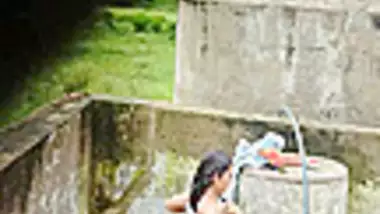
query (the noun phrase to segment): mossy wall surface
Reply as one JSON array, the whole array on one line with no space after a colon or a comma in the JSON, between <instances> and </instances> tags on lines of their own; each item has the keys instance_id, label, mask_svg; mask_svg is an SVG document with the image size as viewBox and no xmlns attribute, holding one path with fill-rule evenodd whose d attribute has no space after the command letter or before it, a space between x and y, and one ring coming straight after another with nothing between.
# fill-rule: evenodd
<instances>
[{"instance_id":1,"label":"mossy wall surface","mask_svg":"<svg viewBox=\"0 0 380 214\"><path fill-rule=\"evenodd\" d=\"M89 178L90 148L90 124L86 124L90 116L84 110L89 101L85 100L73 104L69 104L58 107L49 106L42 109L22 123L0 131L0 213L38 213L42 214L57 213L68 213L79 214L88 213L89 186L88 182Z\"/></svg>"},{"instance_id":2,"label":"mossy wall surface","mask_svg":"<svg viewBox=\"0 0 380 214\"><path fill-rule=\"evenodd\" d=\"M296 150L289 121L281 118L270 118L257 115L243 115L237 113L187 107L143 100L134 100L103 95L93 95L84 99L59 106L43 108L21 124L0 132L0 167L1 211L20 213L31 213L34 208L43 210L39 213L49 213L66 209L72 207L74 213L119 213L134 212L149 205L158 209L163 208L162 199L173 194L186 189L199 158L207 151L215 149L222 149L231 154L238 139L244 137L253 140L259 138L268 131L275 131L283 135L287 140L288 151ZM349 167L352 186L352 213L374 213L378 209L376 201L379 195L376 186L376 181L380 173L378 152L380 151L380 130L340 125L329 126L310 121L301 120L302 129L308 154L321 155L340 161ZM365 181L371 181L370 185L356 186Z\"/></svg>"}]
</instances>

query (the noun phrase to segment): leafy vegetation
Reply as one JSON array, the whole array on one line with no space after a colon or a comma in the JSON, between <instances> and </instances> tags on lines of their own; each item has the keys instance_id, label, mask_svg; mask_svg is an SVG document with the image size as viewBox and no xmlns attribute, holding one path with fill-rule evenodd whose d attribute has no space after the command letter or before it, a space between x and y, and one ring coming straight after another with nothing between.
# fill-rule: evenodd
<instances>
[{"instance_id":1,"label":"leafy vegetation","mask_svg":"<svg viewBox=\"0 0 380 214\"><path fill-rule=\"evenodd\" d=\"M175 51L175 28L176 18L175 14L156 10L111 8L106 10L92 31L89 38L77 42L65 53L63 58L59 59L52 68L46 68L47 72L29 79L26 88L13 102L9 109L3 109L0 113L0 126L22 118L41 105L63 95L63 93L77 91L84 91L92 93L107 93L112 95L138 97L149 99L162 99L167 100L171 99L174 76Z\"/></svg>"}]
</instances>

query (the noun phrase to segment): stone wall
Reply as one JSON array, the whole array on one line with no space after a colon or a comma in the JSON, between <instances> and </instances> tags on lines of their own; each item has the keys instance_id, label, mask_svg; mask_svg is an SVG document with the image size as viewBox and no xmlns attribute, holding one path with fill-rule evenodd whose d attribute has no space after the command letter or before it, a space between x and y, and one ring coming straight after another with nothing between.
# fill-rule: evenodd
<instances>
[{"instance_id":1,"label":"stone wall","mask_svg":"<svg viewBox=\"0 0 380 214\"><path fill-rule=\"evenodd\" d=\"M89 152L90 141L89 134L88 114L82 113L83 108L87 105L87 101L65 105L60 108L49 106L31 116L28 120L0 132L0 213L22 214L26 213L35 214L67 213L80 214L88 213L88 196L89 190L88 186Z\"/></svg>"},{"instance_id":2,"label":"stone wall","mask_svg":"<svg viewBox=\"0 0 380 214\"><path fill-rule=\"evenodd\" d=\"M96 104L109 106L111 102L115 108L133 109L135 119L131 121L136 130L133 141L136 145L147 144L146 149L158 151L172 151L182 156L188 156L199 158L206 150L223 149L231 154L239 138L244 137L253 140L260 138L268 131L274 131L283 135L288 140L287 149L292 152L297 150L291 125L287 118L269 117L258 115L249 115L212 109L193 107L187 107L175 105L143 101L135 101L118 99L106 96L94 97ZM309 154L321 155L341 161L350 167L351 178L357 181L369 179L377 179L380 175L380 158L377 154L380 150L380 130L378 129L346 125L328 125L309 120L300 120L301 127L305 140L305 146ZM113 118L125 118L125 114L114 114ZM116 126L126 124L120 119Z\"/></svg>"},{"instance_id":3,"label":"stone wall","mask_svg":"<svg viewBox=\"0 0 380 214\"><path fill-rule=\"evenodd\" d=\"M379 101L376 97L380 87L379 69L380 55L380 1L364 0L327 1L323 0L303 1L286 0L282 1L258 0L247 1L213 0L181 0L179 10L179 20L177 26L177 54L175 103L196 106L203 106L248 113L257 113L274 116L283 104L290 105L299 114L310 119L375 126L380 125Z\"/></svg>"},{"instance_id":4,"label":"stone wall","mask_svg":"<svg viewBox=\"0 0 380 214\"><path fill-rule=\"evenodd\" d=\"M163 192L175 193L186 189L187 177L193 171L182 168L185 173L175 174L174 183L180 183L176 186L172 183L161 186L162 191L152 191L151 186L155 184L160 177L166 177L169 172L164 170L162 175L155 173L155 163L161 161L153 154L157 152L163 154L170 152L176 154L178 158L189 157L197 159L207 151L220 148L231 154L238 139L244 137L253 140L257 139L268 131L275 131L283 135L288 140L287 151L297 151L291 125L287 119L257 115L249 115L219 110L195 107L189 107L139 100L135 100L99 95L94 97L93 115L99 115L93 122L98 127L95 132L105 133L103 139L99 138L98 144L105 145L108 141L116 142L105 136L110 136L118 142L111 147L108 143L101 151L103 158L97 160L97 166L108 159L112 156L120 161L109 161L109 168L114 168L114 174L124 164L142 169L138 176L131 176L131 172L126 173L129 181L125 183L125 198L109 203L108 211L119 210L127 210L130 206L134 206L140 199L151 197L153 202L157 198L167 197L172 194L163 194ZM328 125L308 120L301 120L301 129L304 135L308 154L320 155L337 160L349 166L351 184L355 184L370 181L378 181L380 172L378 152L380 151L380 133L378 129L344 125ZM377 213L373 211L379 207L364 209L360 208L358 212L349 212L352 213ZM107 178L109 183L113 182L106 173L99 173L97 178ZM104 184L95 182L94 189L106 188ZM356 203L366 200L361 197L350 198ZM94 201L112 201L105 197L91 200ZM128 147L129 156L125 153L125 143ZM130 177L136 177L135 182L131 181ZM160 166L164 168L175 163ZM379 198L369 200L374 202Z\"/></svg>"},{"instance_id":5,"label":"stone wall","mask_svg":"<svg viewBox=\"0 0 380 214\"><path fill-rule=\"evenodd\" d=\"M126 213L132 207L141 207L141 199L149 198L156 203L166 197L185 188L198 158L207 151L219 148L231 154L238 139L244 137L253 140L260 137L268 130L279 132L288 139L287 150L296 150L292 129L288 120L280 118L265 117L258 115L248 115L202 108L181 106L140 100L134 100L104 95L94 95L83 100L65 104L60 107L42 109L21 125L4 130L0 134L0 213L67 213L68 209L72 213ZM307 150L309 154L323 155L341 161L349 166L352 181L376 180L380 174L379 162L380 142L380 131L376 129L351 126L342 126L326 125L311 121L301 120ZM173 169L174 164L178 169Z\"/></svg>"}]
</instances>

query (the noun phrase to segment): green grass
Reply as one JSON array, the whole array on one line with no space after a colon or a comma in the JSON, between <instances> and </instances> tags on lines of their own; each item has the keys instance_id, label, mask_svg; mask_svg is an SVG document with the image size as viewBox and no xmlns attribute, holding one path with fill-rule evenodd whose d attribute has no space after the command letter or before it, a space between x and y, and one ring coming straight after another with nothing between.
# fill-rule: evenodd
<instances>
[{"instance_id":1,"label":"green grass","mask_svg":"<svg viewBox=\"0 0 380 214\"><path fill-rule=\"evenodd\" d=\"M51 68L43 74L29 79L26 88L14 101L9 109L3 109L0 113L0 126L19 120L41 105L63 95L64 92L85 91L92 93L105 93L113 95L135 97L158 100L170 100L172 96L172 89L174 80L175 44L171 29L175 23L175 14L156 12L147 12L140 9L127 10L123 9L112 9L113 18L111 19L113 28L102 22L92 33L91 38L78 42ZM160 23L161 29L159 33L148 29L155 20ZM142 23L149 26L137 32L136 28Z\"/></svg>"},{"instance_id":2,"label":"green grass","mask_svg":"<svg viewBox=\"0 0 380 214\"><path fill-rule=\"evenodd\" d=\"M85 85L84 89L91 93L106 93L123 96L133 96L152 99L170 99L172 92L172 86L174 70L174 43L168 40L168 35L150 34L141 33L123 36L113 35L94 41L89 42L85 48L87 53L58 68L57 71L61 76L61 80L69 83Z\"/></svg>"},{"instance_id":3,"label":"green grass","mask_svg":"<svg viewBox=\"0 0 380 214\"><path fill-rule=\"evenodd\" d=\"M176 12L177 10L177 0L154 0L149 7L152 8L154 8L156 10L167 11L172 12Z\"/></svg>"}]
</instances>

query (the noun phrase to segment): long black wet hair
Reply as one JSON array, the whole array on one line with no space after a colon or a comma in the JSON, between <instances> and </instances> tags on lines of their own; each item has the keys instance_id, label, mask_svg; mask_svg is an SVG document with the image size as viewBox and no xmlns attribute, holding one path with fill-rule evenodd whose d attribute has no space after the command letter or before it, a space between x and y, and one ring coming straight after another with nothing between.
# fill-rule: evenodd
<instances>
[{"instance_id":1,"label":"long black wet hair","mask_svg":"<svg viewBox=\"0 0 380 214\"><path fill-rule=\"evenodd\" d=\"M202 159L198 167L195 175L194 175L191 187L190 200L190 205L192 209L196 214L197 210L197 205L199 201L205 192L212 184L213 180L212 181L213 177L216 173L220 177L228 170L232 163L231 158L225 153L221 151L214 151L206 154Z\"/></svg>"}]
</instances>

